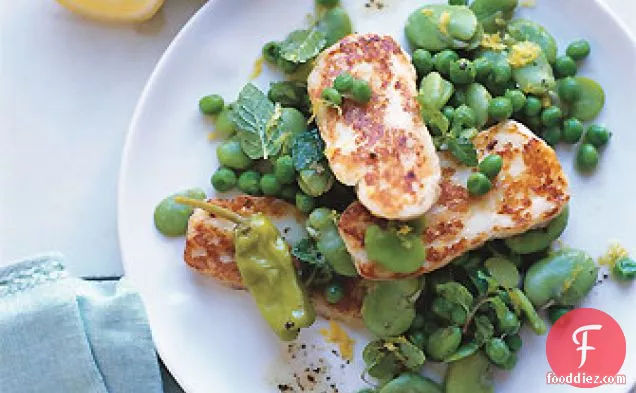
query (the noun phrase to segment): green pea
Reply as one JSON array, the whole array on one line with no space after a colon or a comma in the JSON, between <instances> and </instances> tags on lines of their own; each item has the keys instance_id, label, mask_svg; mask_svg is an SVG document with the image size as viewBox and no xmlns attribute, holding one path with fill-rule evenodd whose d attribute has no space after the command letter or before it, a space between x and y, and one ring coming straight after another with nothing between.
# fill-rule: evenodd
<instances>
[{"instance_id":1,"label":"green pea","mask_svg":"<svg viewBox=\"0 0 636 393\"><path fill-rule=\"evenodd\" d=\"M282 187L280 192L279 195L280 198L290 202L295 202L296 194L298 190L297 186L292 184L293 185L286 185Z\"/></svg>"},{"instance_id":2,"label":"green pea","mask_svg":"<svg viewBox=\"0 0 636 393\"><path fill-rule=\"evenodd\" d=\"M238 179L236 173L232 169L221 167L215 171L211 178L211 183L215 190L220 192L224 192L228 191L234 187L237 183Z\"/></svg>"},{"instance_id":3,"label":"green pea","mask_svg":"<svg viewBox=\"0 0 636 393\"><path fill-rule=\"evenodd\" d=\"M524 93L520 90L516 89L508 90L506 91L505 96L507 98L512 102L513 112L517 112L521 111L524 107L526 103L526 97Z\"/></svg>"},{"instance_id":4,"label":"green pea","mask_svg":"<svg viewBox=\"0 0 636 393\"><path fill-rule=\"evenodd\" d=\"M512 76L512 69L508 63L498 62L493 65L491 75L493 82L498 85L504 85L511 80Z\"/></svg>"},{"instance_id":5,"label":"green pea","mask_svg":"<svg viewBox=\"0 0 636 393\"><path fill-rule=\"evenodd\" d=\"M462 105L455 109L452 120L454 125L466 127L474 127L476 124L475 113L472 108L466 105Z\"/></svg>"},{"instance_id":6,"label":"green pea","mask_svg":"<svg viewBox=\"0 0 636 393\"><path fill-rule=\"evenodd\" d=\"M488 111L490 118L495 121L499 121L507 119L512 115L513 111L513 107L510 99L503 97L496 97L491 100L489 104Z\"/></svg>"},{"instance_id":7,"label":"green pea","mask_svg":"<svg viewBox=\"0 0 636 393\"><path fill-rule=\"evenodd\" d=\"M326 41L326 46L331 46L342 38L352 33L352 28L351 21L346 11L341 7L334 7L327 10L322 16L318 22L317 29L325 33L327 42Z\"/></svg>"},{"instance_id":8,"label":"green pea","mask_svg":"<svg viewBox=\"0 0 636 393\"><path fill-rule=\"evenodd\" d=\"M349 92L352 88L354 79L352 75L347 72L342 72L335 78L333 83L333 87L341 93Z\"/></svg>"},{"instance_id":9,"label":"green pea","mask_svg":"<svg viewBox=\"0 0 636 393\"><path fill-rule=\"evenodd\" d=\"M557 58L553 68L558 77L570 77L576 75L577 71L577 66L575 60L569 56L565 55L566 56L561 56Z\"/></svg>"},{"instance_id":10,"label":"green pea","mask_svg":"<svg viewBox=\"0 0 636 393\"><path fill-rule=\"evenodd\" d=\"M443 115L449 120L452 120L454 113L455 109L453 107L449 106L445 106L442 110Z\"/></svg>"},{"instance_id":11,"label":"green pea","mask_svg":"<svg viewBox=\"0 0 636 393\"><path fill-rule=\"evenodd\" d=\"M303 213L307 214L312 211L315 205L315 199L308 195L301 192L297 192L295 198L295 202L297 209Z\"/></svg>"},{"instance_id":12,"label":"green pea","mask_svg":"<svg viewBox=\"0 0 636 393\"><path fill-rule=\"evenodd\" d=\"M539 134L539 132L542 128L542 125L540 116L533 116L529 117L525 117L524 122L535 134Z\"/></svg>"},{"instance_id":13,"label":"green pea","mask_svg":"<svg viewBox=\"0 0 636 393\"><path fill-rule=\"evenodd\" d=\"M336 6L339 5L340 1L341 0L316 0L317 4L321 5L322 6L331 8Z\"/></svg>"},{"instance_id":14,"label":"green pea","mask_svg":"<svg viewBox=\"0 0 636 393\"><path fill-rule=\"evenodd\" d=\"M545 129L541 135L542 139L551 146L556 146L560 141L562 136L562 132L560 127L557 124L556 126L552 126Z\"/></svg>"},{"instance_id":15,"label":"green pea","mask_svg":"<svg viewBox=\"0 0 636 393\"><path fill-rule=\"evenodd\" d=\"M476 72L476 79L483 82L487 80L490 75L492 71L492 62L487 58L482 56L475 59L473 62Z\"/></svg>"},{"instance_id":16,"label":"green pea","mask_svg":"<svg viewBox=\"0 0 636 393\"><path fill-rule=\"evenodd\" d=\"M576 79L580 87L580 98L571 104L569 110L569 115L582 121L589 121L595 118L604 106L605 98L605 94L602 88L598 83L591 79L584 77L577 76Z\"/></svg>"},{"instance_id":17,"label":"green pea","mask_svg":"<svg viewBox=\"0 0 636 393\"><path fill-rule=\"evenodd\" d=\"M505 342L511 351L516 352L518 352L521 348L523 343L521 338L519 334L512 334L514 335L509 335L505 337Z\"/></svg>"},{"instance_id":18,"label":"green pea","mask_svg":"<svg viewBox=\"0 0 636 393\"><path fill-rule=\"evenodd\" d=\"M432 359L440 361L454 353L460 347L462 336L462 332L460 328L452 325L451 327L441 328L432 333L428 339L426 347L426 354L430 356Z\"/></svg>"},{"instance_id":19,"label":"green pea","mask_svg":"<svg viewBox=\"0 0 636 393\"><path fill-rule=\"evenodd\" d=\"M472 11L466 7L456 7L439 4L430 4L415 10L408 17L405 28L405 35L413 47L426 49L430 51L438 51L446 49L475 49L479 44L483 34L483 30ZM443 27L439 22L443 16L448 17L448 23Z\"/></svg>"},{"instance_id":20,"label":"green pea","mask_svg":"<svg viewBox=\"0 0 636 393\"><path fill-rule=\"evenodd\" d=\"M549 302L559 305L574 305L584 297L592 288L596 282L598 269L590 256L583 251L572 249L565 249L556 252L532 265L527 271L524 281L524 292L535 307L540 307Z\"/></svg>"},{"instance_id":21,"label":"green pea","mask_svg":"<svg viewBox=\"0 0 636 393\"><path fill-rule=\"evenodd\" d=\"M285 185L294 183L296 176L295 168L294 167L292 157L288 155L284 155L276 159L276 160L273 166L273 172L275 176L279 183Z\"/></svg>"},{"instance_id":22,"label":"green pea","mask_svg":"<svg viewBox=\"0 0 636 393\"><path fill-rule=\"evenodd\" d=\"M335 304L339 302L344 298L345 294L344 286L337 282L333 282L325 287L324 294L326 301L331 304Z\"/></svg>"},{"instance_id":23,"label":"green pea","mask_svg":"<svg viewBox=\"0 0 636 393\"><path fill-rule=\"evenodd\" d=\"M278 194L281 190L282 186L274 174L264 174L260 180L260 187L264 195L270 196L274 196Z\"/></svg>"},{"instance_id":24,"label":"green pea","mask_svg":"<svg viewBox=\"0 0 636 393\"><path fill-rule=\"evenodd\" d=\"M566 206L561 213L557 216L544 228L535 229L506 239L504 244L515 253L524 255L542 251L549 247L551 243L559 237L563 232L567 225L569 217L569 208Z\"/></svg>"},{"instance_id":25,"label":"green pea","mask_svg":"<svg viewBox=\"0 0 636 393\"><path fill-rule=\"evenodd\" d=\"M540 114L542 109L542 103L540 99L534 96L527 96L526 101L524 108L524 112L526 116L536 116Z\"/></svg>"},{"instance_id":26,"label":"green pea","mask_svg":"<svg viewBox=\"0 0 636 393\"><path fill-rule=\"evenodd\" d=\"M483 159L478 165L479 171L491 179L497 176L501 169L503 164L503 160L501 156L497 154L490 154Z\"/></svg>"},{"instance_id":27,"label":"green pea","mask_svg":"<svg viewBox=\"0 0 636 393\"><path fill-rule=\"evenodd\" d=\"M636 262L635 260L625 257L617 261L614 266L612 271L613 271L615 277L621 280L632 280L636 279Z\"/></svg>"},{"instance_id":28,"label":"green pea","mask_svg":"<svg viewBox=\"0 0 636 393\"><path fill-rule=\"evenodd\" d=\"M214 94L213 95L203 96L199 101L199 108L202 113L208 115L216 115L220 113L224 107L224 100L220 95Z\"/></svg>"},{"instance_id":29,"label":"green pea","mask_svg":"<svg viewBox=\"0 0 636 393\"><path fill-rule=\"evenodd\" d=\"M589 55L590 51L590 43L586 40L582 39L573 42L569 44L566 50L566 54L575 60L581 60L585 58Z\"/></svg>"},{"instance_id":30,"label":"green pea","mask_svg":"<svg viewBox=\"0 0 636 393\"><path fill-rule=\"evenodd\" d=\"M485 352L491 362L497 365L503 365L511 354L510 350L506 344L502 339L498 338L492 338L486 343L485 348Z\"/></svg>"},{"instance_id":31,"label":"green pea","mask_svg":"<svg viewBox=\"0 0 636 393\"><path fill-rule=\"evenodd\" d=\"M470 6L471 9L475 14L478 20L486 32L491 33L497 32L506 26L507 21L511 18L514 11L517 6L518 2L517 0L499 0L495 1L489 0L474 0Z\"/></svg>"},{"instance_id":32,"label":"green pea","mask_svg":"<svg viewBox=\"0 0 636 393\"><path fill-rule=\"evenodd\" d=\"M321 207L313 210L310 214L307 220L307 227L318 231L322 231L329 227L334 225L334 215L333 211L327 208Z\"/></svg>"},{"instance_id":33,"label":"green pea","mask_svg":"<svg viewBox=\"0 0 636 393\"><path fill-rule=\"evenodd\" d=\"M342 103L342 97L339 91L332 87L328 87L324 89L323 90L321 94L321 98L327 101L336 106L340 106Z\"/></svg>"},{"instance_id":34,"label":"green pea","mask_svg":"<svg viewBox=\"0 0 636 393\"><path fill-rule=\"evenodd\" d=\"M416 70L418 75L423 76L429 73L434 67L433 58L430 52L424 49L416 49L413 53L412 58L412 62Z\"/></svg>"},{"instance_id":35,"label":"green pea","mask_svg":"<svg viewBox=\"0 0 636 393\"><path fill-rule=\"evenodd\" d=\"M289 61L281 57L279 57L276 62L277 66L286 74L291 74L298 70L300 64Z\"/></svg>"},{"instance_id":36,"label":"green pea","mask_svg":"<svg viewBox=\"0 0 636 393\"><path fill-rule=\"evenodd\" d=\"M232 111L230 107L226 107L218 114L214 120L215 130L216 134L222 139L226 139L232 136L236 131L234 124L231 118Z\"/></svg>"},{"instance_id":37,"label":"green pea","mask_svg":"<svg viewBox=\"0 0 636 393\"><path fill-rule=\"evenodd\" d=\"M543 125L547 127L558 125L562 117L562 112L560 108L556 106L549 106L542 111L541 116L541 120Z\"/></svg>"},{"instance_id":38,"label":"green pea","mask_svg":"<svg viewBox=\"0 0 636 393\"><path fill-rule=\"evenodd\" d=\"M362 80L358 79L354 79L352 83L352 88L351 93L354 100L360 103L366 103L370 101L372 95L372 91L367 81Z\"/></svg>"},{"instance_id":39,"label":"green pea","mask_svg":"<svg viewBox=\"0 0 636 393\"><path fill-rule=\"evenodd\" d=\"M585 142L589 143L598 148L603 146L607 144L612 135L609 131L607 127L599 125L590 125L585 134Z\"/></svg>"},{"instance_id":40,"label":"green pea","mask_svg":"<svg viewBox=\"0 0 636 393\"><path fill-rule=\"evenodd\" d=\"M465 103L473 110L475 117L475 126L480 127L484 126L487 122L488 118L488 109L492 96L483 85L476 83L472 83L466 88L465 95Z\"/></svg>"},{"instance_id":41,"label":"green pea","mask_svg":"<svg viewBox=\"0 0 636 393\"><path fill-rule=\"evenodd\" d=\"M588 143L584 143L579 146L578 152L577 150L576 160L578 168L583 171L590 171L594 170L597 166L599 161L599 157L597 149L592 144Z\"/></svg>"},{"instance_id":42,"label":"green pea","mask_svg":"<svg viewBox=\"0 0 636 393\"><path fill-rule=\"evenodd\" d=\"M280 42L274 41L270 41L265 44L262 49L262 54L264 59L268 62L275 65L280 57Z\"/></svg>"},{"instance_id":43,"label":"green pea","mask_svg":"<svg viewBox=\"0 0 636 393\"><path fill-rule=\"evenodd\" d=\"M474 196L479 196L483 195L491 190L492 186L491 182L487 176L480 172L476 172L471 174L468 178L467 183L467 188L470 194Z\"/></svg>"},{"instance_id":44,"label":"green pea","mask_svg":"<svg viewBox=\"0 0 636 393\"><path fill-rule=\"evenodd\" d=\"M378 393L442 393L443 389L438 384L427 378L415 373L404 373L386 384L380 389Z\"/></svg>"},{"instance_id":45,"label":"green pea","mask_svg":"<svg viewBox=\"0 0 636 393\"><path fill-rule=\"evenodd\" d=\"M476 74L476 70L473 64L470 60L466 59L458 59L460 60L454 61L450 64L449 73L451 81L457 84L469 84L475 81Z\"/></svg>"},{"instance_id":46,"label":"green pea","mask_svg":"<svg viewBox=\"0 0 636 393\"><path fill-rule=\"evenodd\" d=\"M404 279L406 280L383 281L377 282L372 290L365 296L361 310L364 322L367 328L373 333L380 337L388 337L397 336L408 330L414 319L416 314L415 309L415 304L420 287L420 283L419 279Z\"/></svg>"},{"instance_id":47,"label":"green pea","mask_svg":"<svg viewBox=\"0 0 636 393\"><path fill-rule=\"evenodd\" d=\"M414 345L421 349L425 348L428 337L427 336L423 331L415 331L415 332L409 335L409 341Z\"/></svg>"},{"instance_id":48,"label":"green pea","mask_svg":"<svg viewBox=\"0 0 636 393\"><path fill-rule=\"evenodd\" d=\"M238 181L238 188L242 191L249 195L258 196L262 194L260 186L261 174L258 172L253 170L249 170L244 172L239 176Z\"/></svg>"},{"instance_id":49,"label":"green pea","mask_svg":"<svg viewBox=\"0 0 636 393\"><path fill-rule=\"evenodd\" d=\"M582 123L578 119L574 118L570 118L563 121L563 130L562 139L567 143L573 144L578 142L581 138L584 128Z\"/></svg>"},{"instance_id":50,"label":"green pea","mask_svg":"<svg viewBox=\"0 0 636 393\"><path fill-rule=\"evenodd\" d=\"M219 145L216 150L217 157L221 165L229 168L243 170L249 168L254 162L244 153L238 140L232 139L224 142Z\"/></svg>"},{"instance_id":51,"label":"green pea","mask_svg":"<svg viewBox=\"0 0 636 393\"><path fill-rule=\"evenodd\" d=\"M494 393L494 385L492 371L488 360L481 350L470 356L451 363L445 377L445 393Z\"/></svg>"},{"instance_id":52,"label":"green pea","mask_svg":"<svg viewBox=\"0 0 636 393\"><path fill-rule=\"evenodd\" d=\"M317 244L318 250L322 253L329 264L337 274L349 277L353 277L357 276L357 271L350 255L348 252L335 224L332 221L331 226L320 231L317 240Z\"/></svg>"},{"instance_id":53,"label":"green pea","mask_svg":"<svg viewBox=\"0 0 636 393\"><path fill-rule=\"evenodd\" d=\"M166 236L174 237L184 235L187 230L187 226L189 218L193 211L193 208L175 202L175 197L182 196L202 200L206 198L205 192L199 188L193 188L169 196L162 200L155 208L153 217L155 226L159 232Z\"/></svg>"},{"instance_id":54,"label":"green pea","mask_svg":"<svg viewBox=\"0 0 636 393\"><path fill-rule=\"evenodd\" d=\"M459 55L455 51L447 49L437 53L433 57L433 61L435 65L435 69L442 75L449 75L450 71L450 67L451 63L459 59Z\"/></svg>"},{"instance_id":55,"label":"green pea","mask_svg":"<svg viewBox=\"0 0 636 393\"><path fill-rule=\"evenodd\" d=\"M549 319L552 324L555 324L557 320L567 313L573 309L573 307L571 306L553 306L548 308L547 314Z\"/></svg>"},{"instance_id":56,"label":"green pea","mask_svg":"<svg viewBox=\"0 0 636 393\"><path fill-rule=\"evenodd\" d=\"M574 102L579 98L581 93L581 89L579 84L575 78L567 77L559 81L558 86L558 91L559 97L565 101L570 102Z\"/></svg>"}]
</instances>

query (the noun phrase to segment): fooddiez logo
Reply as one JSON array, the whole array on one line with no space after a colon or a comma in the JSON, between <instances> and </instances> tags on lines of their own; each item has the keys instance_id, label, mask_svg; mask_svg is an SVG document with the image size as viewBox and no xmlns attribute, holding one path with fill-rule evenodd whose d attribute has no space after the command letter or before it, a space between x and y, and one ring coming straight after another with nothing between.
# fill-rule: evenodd
<instances>
[{"instance_id":1,"label":"fooddiez logo","mask_svg":"<svg viewBox=\"0 0 636 393\"><path fill-rule=\"evenodd\" d=\"M546 354L552 371L547 374L546 379L547 384L566 384L577 387L586 388L596 387L606 384L626 384L626 377L622 375L617 375L626 357L626 342L624 334L618 323L608 314L600 310L589 308L579 308L564 314L552 327L547 338Z\"/></svg>"}]
</instances>

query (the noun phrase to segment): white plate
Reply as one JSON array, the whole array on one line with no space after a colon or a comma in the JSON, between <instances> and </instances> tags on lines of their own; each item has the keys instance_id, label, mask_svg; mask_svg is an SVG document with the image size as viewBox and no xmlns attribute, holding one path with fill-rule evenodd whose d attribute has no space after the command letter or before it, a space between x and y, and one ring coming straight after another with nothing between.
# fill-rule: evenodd
<instances>
[{"instance_id":1,"label":"white plate","mask_svg":"<svg viewBox=\"0 0 636 393\"><path fill-rule=\"evenodd\" d=\"M197 101L202 96L215 91L231 101L245 83L264 42L281 38L292 29L302 27L312 8L312 1L259 0L215 0L203 7L184 28L161 59L140 99L130 130L123 160L119 193L119 234L126 272L140 291L146 304L154 339L163 360L188 393L227 392L277 392L274 368L285 374L279 351L282 347L261 319L249 296L223 287L187 268L182 259L184 239L167 239L156 232L152 222L152 213L157 202L170 193L193 186L202 186L212 195L209 179L216 167L215 148L205 137L212 127L198 112ZM593 176L582 177L573 169L573 152L565 146L559 146L559 154L572 184L571 220L564 238L567 244L584 248L596 256L601 255L611 240L618 240L636 253L636 211L633 202L636 191L634 150L636 145L634 93L636 89L636 51L634 42L603 5L591 0L539 1L535 9L522 9L520 13L541 22L562 44L581 37L590 39L593 53L579 73L599 80L607 94L606 106L598 121L607 124L614 133L613 139L603 153L600 166ZM594 289L584 305L605 310L619 321L627 336L628 354L623 370L631 386L636 378L636 286L620 286L608 280ZM550 387L545 384L545 374L550 370L545 355L545 338L526 333L522 355L513 373L498 376L497 390L503 392L568 391L568 386ZM389 0L382 11L365 8L363 0L344 2L357 30L389 33L403 42L403 26L409 12L424 2ZM347 392L362 386L358 376L363 364L358 359L345 369L349 380L340 391ZM266 71L256 82L264 89L271 78L282 79L276 72ZM626 386L608 386L597 390L626 391ZM355 349L358 355L364 345L359 341ZM316 336L316 328L303 336ZM357 331L356 338L364 339Z\"/></svg>"}]
</instances>

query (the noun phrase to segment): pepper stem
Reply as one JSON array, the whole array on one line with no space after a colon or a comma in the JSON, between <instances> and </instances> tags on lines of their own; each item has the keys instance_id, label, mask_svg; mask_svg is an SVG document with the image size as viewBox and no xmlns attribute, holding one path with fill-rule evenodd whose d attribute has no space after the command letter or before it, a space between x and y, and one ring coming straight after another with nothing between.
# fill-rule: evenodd
<instances>
[{"instance_id":1,"label":"pepper stem","mask_svg":"<svg viewBox=\"0 0 636 393\"><path fill-rule=\"evenodd\" d=\"M175 196L175 202L181 204L202 209L217 216L224 218L237 224L245 222L246 218L230 210L208 202L191 198L184 197L180 196Z\"/></svg>"}]
</instances>

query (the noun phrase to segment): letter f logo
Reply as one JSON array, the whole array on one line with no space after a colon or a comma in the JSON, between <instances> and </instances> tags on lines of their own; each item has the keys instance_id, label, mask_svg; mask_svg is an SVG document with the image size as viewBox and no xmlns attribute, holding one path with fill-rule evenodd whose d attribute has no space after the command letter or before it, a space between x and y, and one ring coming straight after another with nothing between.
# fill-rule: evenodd
<instances>
[{"instance_id":1,"label":"letter f logo","mask_svg":"<svg viewBox=\"0 0 636 393\"><path fill-rule=\"evenodd\" d=\"M581 362L578 368L580 369L586 362L586 355L588 350L595 350L596 348L587 345L588 339L588 330L600 330L602 327L602 325L584 325L575 330L572 335L572 339L575 344L580 345L576 350L581 352ZM582 332L582 338L581 342L578 341L577 334Z\"/></svg>"}]
</instances>

